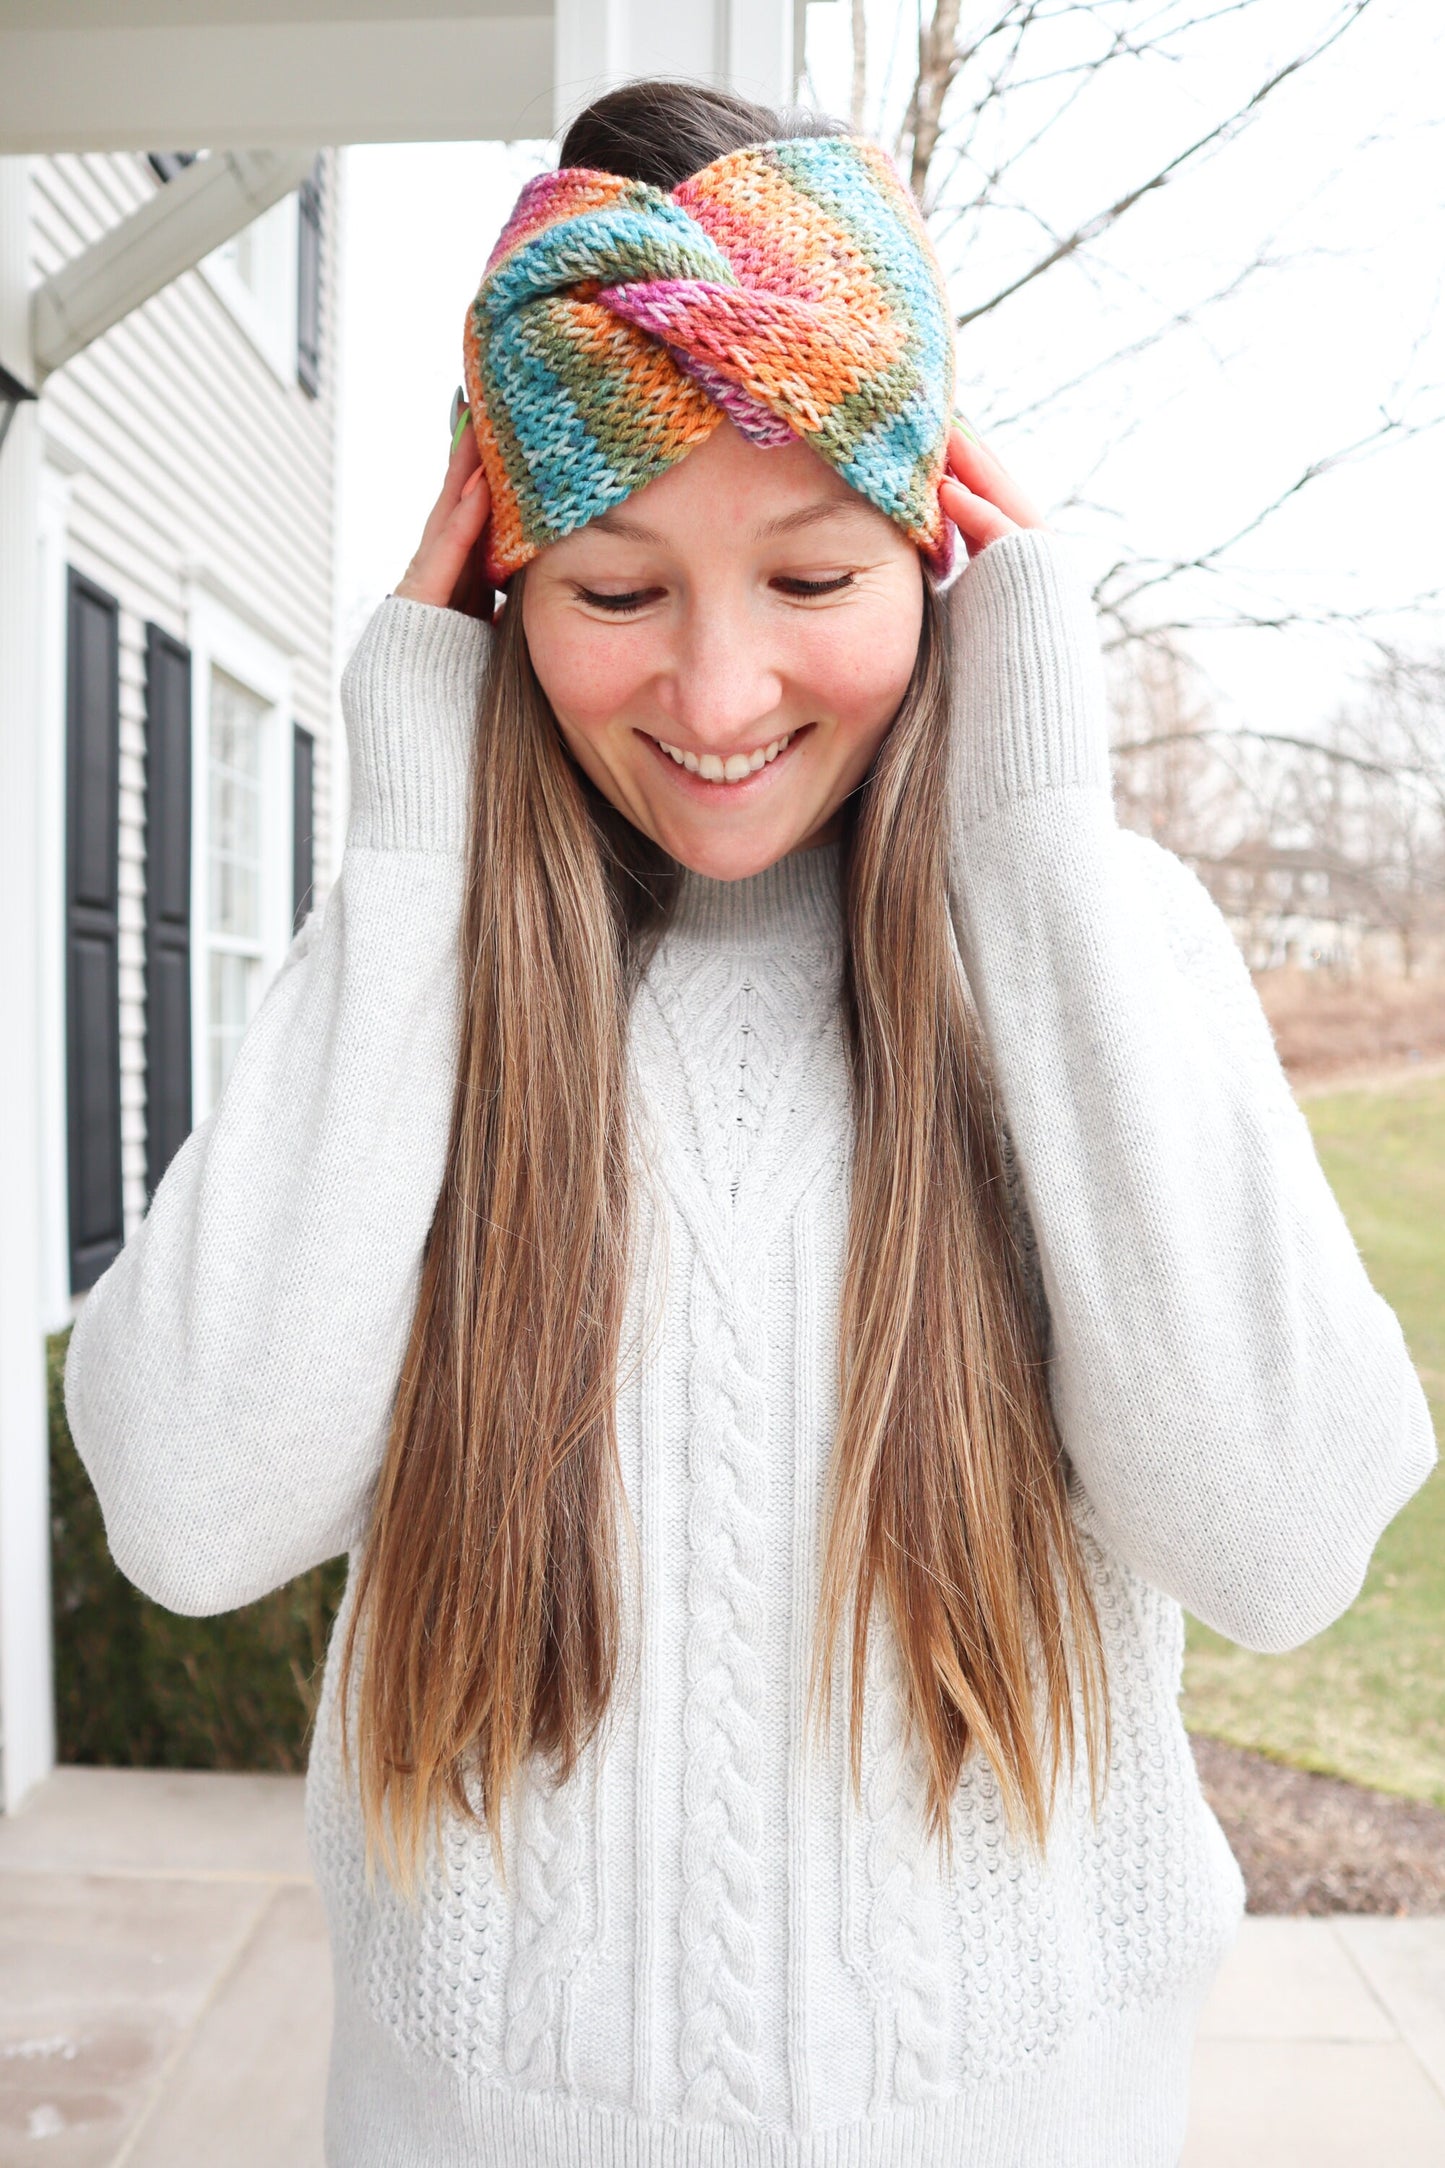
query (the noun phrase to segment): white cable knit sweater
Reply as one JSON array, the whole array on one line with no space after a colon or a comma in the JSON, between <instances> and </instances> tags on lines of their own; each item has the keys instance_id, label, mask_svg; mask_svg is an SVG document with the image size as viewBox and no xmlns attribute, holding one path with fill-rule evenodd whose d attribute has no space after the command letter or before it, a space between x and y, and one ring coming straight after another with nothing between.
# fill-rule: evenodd
<instances>
[{"instance_id":1,"label":"white cable knit sweater","mask_svg":"<svg viewBox=\"0 0 1445 2168\"><path fill-rule=\"evenodd\" d=\"M329 1685L312 1754L308 1816L336 1951L337 2005L327 2160L347 2168L1174 2168L1182 2140L1193 2019L1241 1913L1241 1879L1199 1791L1178 1711L1182 1604L1245 1645L1281 1650L1319 1631L1352 1601L1378 1534L1434 1463L1430 1423L1394 1318L1365 1281L1226 928L1190 873L1112 819L1095 628L1063 545L1037 532L992 544L953 590L960 654L951 891L958 936L1000 1078L1051 1316L1051 1380L1112 1669L1115 1752L1097 1826L1078 1782L1059 1812L1046 1869L1010 1848L990 1772L971 1767L953 1803L954 1878L924 1839L888 1636L876 1635L861 1813L848 1790L841 1700L828 1753L809 1758L802 1723L826 1463L836 1419L835 1356L851 1138L836 979L841 950L837 849L809 851L734 885L691 876L637 1002L632 1053L651 1181L638 1185L646 1284L634 1287L629 1332L658 1296L661 1332L619 1395L620 1454L641 1544L640 1662L605 1746L559 1794L533 1784L508 1832L511 1885L499 1886L484 1835L450 1822L417 1910L367 1885ZM308 921L247 1035L220 1107L179 1153L140 1230L83 1306L67 1368L68 1411L122 1568L159 1602L194 1613L240 1605L356 1541L364 1528L442 1165L453 1078L466 764L486 628L395 597L372 620L344 678L355 800L343 870L323 913Z\"/></svg>"}]
</instances>

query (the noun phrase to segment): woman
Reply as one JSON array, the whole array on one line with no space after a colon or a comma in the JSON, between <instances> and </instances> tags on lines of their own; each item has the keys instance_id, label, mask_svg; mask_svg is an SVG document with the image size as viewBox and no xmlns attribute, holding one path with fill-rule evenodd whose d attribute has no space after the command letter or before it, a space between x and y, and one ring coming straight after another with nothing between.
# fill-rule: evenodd
<instances>
[{"instance_id":1,"label":"woman","mask_svg":"<svg viewBox=\"0 0 1445 2168\"><path fill-rule=\"evenodd\" d=\"M309 1826L335 1944L337 2002L327 2153L333 2164L967 2164L967 2168L1165 2168L1181 2148L1192 2022L1241 1912L1240 1876L1200 1795L1177 1709L1182 1605L1251 1648L1288 1649L1347 1607L1380 1532L1433 1464L1429 1422L1394 1319L1366 1284L1225 926L1191 874L1112 820L1095 631L1067 557L987 450L951 426L951 332L941 279L906 193L872 146L696 89L640 84L585 112L503 233L467 325L470 411L417 555L345 673L354 798L343 868L252 1023L218 1111L194 1133L74 1331L67 1401L121 1567L160 1602L193 1613L238 1606L343 1548L355 1558L312 1749ZM970 559L944 595L952 527Z\"/></svg>"}]
</instances>

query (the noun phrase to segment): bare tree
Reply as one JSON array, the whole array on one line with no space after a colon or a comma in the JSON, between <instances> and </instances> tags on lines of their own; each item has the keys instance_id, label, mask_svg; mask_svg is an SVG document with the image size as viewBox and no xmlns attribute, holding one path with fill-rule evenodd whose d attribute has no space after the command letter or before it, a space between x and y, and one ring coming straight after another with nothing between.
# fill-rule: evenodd
<instances>
[{"instance_id":1,"label":"bare tree","mask_svg":"<svg viewBox=\"0 0 1445 2168\"><path fill-rule=\"evenodd\" d=\"M1162 639L1123 658L1111 687L1114 727L1113 772L1115 799L1121 820L1199 866L1219 856L1231 843L1240 824L1237 779L1215 749L1214 710L1200 678L1179 645Z\"/></svg>"},{"instance_id":2,"label":"bare tree","mask_svg":"<svg viewBox=\"0 0 1445 2168\"><path fill-rule=\"evenodd\" d=\"M1419 340L1366 426L1310 457L1258 502L1245 502L1215 537L1172 557L1121 550L1095 582L1114 678L1116 793L1122 817L1194 863L1232 919L1256 963L1316 949L1338 960L1389 945L1406 973L1445 941L1445 660L1410 658L1383 645L1374 621L1403 605L1331 607L1267 595L1239 569L1259 534L1327 476L1438 425L1445 392L1418 384ZM1031 162L1094 112L1107 111L1120 82L1156 80L1258 27L1274 33L1281 13L1269 0L956 0L899 0L897 28L914 46L898 83L870 50L864 0L852 0L851 119L889 134L947 265L986 267L957 306L959 328L995 319L1062 272L1123 279L1117 236L1149 205L1265 126L1323 58L1341 46L1378 0L1321 0L1313 30L1141 164L1137 173L1059 223L1047 216ZM1353 630L1377 660L1359 695L1322 728L1233 729L1221 723L1185 645L1191 635L1224 629L1282 629L1308 622ZM1037 418L1179 332L1200 333L1207 316L1290 258L1265 234L1221 280L1139 326L1110 352L1070 362L1019 399L991 401L990 427ZM1103 444L1069 501L1087 505L1121 440Z\"/></svg>"},{"instance_id":3,"label":"bare tree","mask_svg":"<svg viewBox=\"0 0 1445 2168\"><path fill-rule=\"evenodd\" d=\"M1188 66L1201 49L1271 20L1272 0L969 0L914 0L911 8L899 1L898 26L916 10L916 45L905 88L894 88L887 74L871 89L875 123L894 136L899 161L927 215L945 263L998 265L998 233L1027 237L1005 250L1010 265L958 308L960 329L990 318L1066 267L1102 276L1101 246L1145 206L1267 123L1287 92L1353 31L1379 0L1323 0L1315 31L1268 65L1215 115L1143 165L1136 177L1057 228L1034 199L1029 160L1094 108L1103 112L1125 70L1137 78ZM1210 611L1196 599L1236 562L1241 547L1310 487L1340 468L1437 424L1445 411L1445 391L1406 384L1416 353L1381 401L1378 422L1354 439L1323 450L1263 504L1248 506L1219 539L1177 560L1122 557L1099 580L1095 598L1120 645L1162 632L1292 623L1297 612L1228 604ZM1116 350L1061 378L1002 421L1030 417L1185 329L1198 331L1208 314L1285 260L1266 238L1219 284L1172 309ZM869 50L864 0L853 0L852 119L860 126L869 100ZM1117 446L1106 444L1073 496L1078 502Z\"/></svg>"},{"instance_id":4,"label":"bare tree","mask_svg":"<svg viewBox=\"0 0 1445 2168\"><path fill-rule=\"evenodd\" d=\"M938 212L944 233L955 232L999 204L1003 188L1024 157L1106 74L1121 64L1177 55L1203 28L1261 5L1263 0L1224 0L1221 5L1198 7L1165 0L1141 7L1133 0L996 0L972 35L959 39L959 0L937 0L933 16L920 30L917 81L899 136L912 186L925 210ZM1090 248L1142 204L1253 126L1280 90L1338 43L1376 0L1344 0L1331 22L1212 123L1062 233L1048 232L1032 261L960 313L960 327L991 313L1064 260ZM1092 34L1080 58L1062 65L1030 67L1066 17ZM1023 91L1035 93L1053 81L1056 98L1025 130L1010 129L1004 108Z\"/></svg>"},{"instance_id":5,"label":"bare tree","mask_svg":"<svg viewBox=\"0 0 1445 2168\"><path fill-rule=\"evenodd\" d=\"M919 28L918 68L903 134L910 142L909 181L921 204L928 208L928 181L940 137L943 108L966 60L958 41L960 0L936 0L933 18Z\"/></svg>"},{"instance_id":6,"label":"bare tree","mask_svg":"<svg viewBox=\"0 0 1445 2168\"><path fill-rule=\"evenodd\" d=\"M1116 559L1096 582L1094 600L1112 627L1109 647L1146 640L1175 639L1188 632L1246 626L1251 629L1278 631L1306 616L1297 606L1271 615L1234 609L1161 617L1154 611L1144 625L1138 607L1140 601L1191 575L1213 575L1242 543L1258 533L1275 515L1317 480L1394 440L1407 441L1438 425L1438 415L1410 421L1385 409L1378 425L1356 440L1309 461L1291 481L1224 536L1185 557L1152 561L1136 553ZM1311 622L1364 626L1373 614L1395 614L1399 604L1387 603L1376 613L1367 606L1344 610L1317 610L1309 614ZM1439 587L1415 595L1416 607L1439 600Z\"/></svg>"},{"instance_id":7,"label":"bare tree","mask_svg":"<svg viewBox=\"0 0 1445 2168\"><path fill-rule=\"evenodd\" d=\"M1263 967L1303 955L1334 964L1393 968L1405 977L1445 967L1445 653L1415 655L1383 648L1374 670L1317 736L1217 726L1180 651L1158 641L1116 662L1114 770L1120 816L1192 862L1233 924L1252 963Z\"/></svg>"},{"instance_id":8,"label":"bare tree","mask_svg":"<svg viewBox=\"0 0 1445 2168\"><path fill-rule=\"evenodd\" d=\"M850 89L850 124L855 132L861 132L865 123L867 99L867 37L866 0L851 0L852 71Z\"/></svg>"}]
</instances>

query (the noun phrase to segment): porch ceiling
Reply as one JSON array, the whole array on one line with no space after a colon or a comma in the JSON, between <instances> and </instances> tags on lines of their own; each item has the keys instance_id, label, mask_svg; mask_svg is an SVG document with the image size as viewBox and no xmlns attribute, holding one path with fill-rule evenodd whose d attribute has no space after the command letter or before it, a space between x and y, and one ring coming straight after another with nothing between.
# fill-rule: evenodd
<instances>
[{"instance_id":1,"label":"porch ceiling","mask_svg":"<svg viewBox=\"0 0 1445 2168\"><path fill-rule=\"evenodd\" d=\"M0 154L79 149L225 148L347 142L545 136L553 126L554 28L552 0L373 0L0 0Z\"/></svg>"}]
</instances>

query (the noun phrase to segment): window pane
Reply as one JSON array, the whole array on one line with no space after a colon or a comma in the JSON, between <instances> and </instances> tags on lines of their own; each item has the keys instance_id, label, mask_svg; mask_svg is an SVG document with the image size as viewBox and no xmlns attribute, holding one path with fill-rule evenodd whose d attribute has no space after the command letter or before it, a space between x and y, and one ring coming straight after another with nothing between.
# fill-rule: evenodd
<instances>
[{"instance_id":1,"label":"window pane","mask_svg":"<svg viewBox=\"0 0 1445 2168\"><path fill-rule=\"evenodd\" d=\"M212 675L209 756L209 932L247 940L260 940L260 901L261 802L260 797L261 735L266 715L265 705L245 688L218 671Z\"/></svg>"},{"instance_id":2,"label":"window pane","mask_svg":"<svg viewBox=\"0 0 1445 2168\"><path fill-rule=\"evenodd\" d=\"M206 936L210 945L207 963L206 1061L210 1100L213 1105L228 1079L240 1041L259 997L262 967L262 734L269 724L268 705L237 681L216 670L211 677L207 778Z\"/></svg>"},{"instance_id":3,"label":"window pane","mask_svg":"<svg viewBox=\"0 0 1445 2168\"><path fill-rule=\"evenodd\" d=\"M251 1012L259 970L257 961L249 957L212 951L209 961L208 1052L210 1098L212 1105L218 1099L233 1066L235 1055Z\"/></svg>"}]
</instances>

